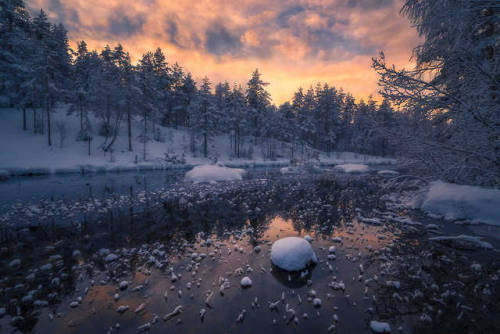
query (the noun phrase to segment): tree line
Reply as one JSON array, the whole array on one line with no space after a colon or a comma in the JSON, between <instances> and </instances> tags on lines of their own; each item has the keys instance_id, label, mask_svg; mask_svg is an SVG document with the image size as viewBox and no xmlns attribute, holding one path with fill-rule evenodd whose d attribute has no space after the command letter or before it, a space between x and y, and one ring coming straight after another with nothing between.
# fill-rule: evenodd
<instances>
[{"instance_id":1,"label":"tree line","mask_svg":"<svg viewBox=\"0 0 500 334\"><path fill-rule=\"evenodd\" d=\"M105 152L112 150L117 137L125 123L129 150L136 150L133 138L139 139L146 160L146 143L153 140L162 141L160 126L185 129L190 135L190 151L208 157L218 152L211 152L211 144L218 135L227 134L230 141L231 156L251 158L255 148L260 147L266 158L273 159L285 153L292 159L304 151L351 151L369 154L398 156L412 172L429 173L449 181L498 186L500 182L500 42L500 8L497 1L434 0L405 0L401 11L416 28L424 42L414 48L413 57L417 65L414 69L398 69L387 63L383 53L373 58L372 67L378 74L382 101L379 105L370 97L357 103L351 94L328 84L319 84L306 90L299 88L290 100L279 106L274 105L260 71L254 70L245 86L213 83L206 77L197 83L189 72L176 63L168 63L163 49L145 53L136 64L132 64L128 52L119 44L113 47L106 46L101 51L89 50L84 41L78 42L75 51L69 47L67 33L64 26L51 24L42 9L33 19L28 13L22 0L3 0L0 6L0 105L19 108L23 116L23 129L27 130L27 117L33 117L32 131L47 134L47 145L52 145L51 115L57 105L69 106L69 113L78 115L81 128L75 139L90 142L97 134L104 138L100 148ZM90 115L100 120L98 128L93 129L89 121ZM141 123L140 133L134 133L133 121Z\"/></svg>"},{"instance_id":2,"label":"tree line","mask_svg":"<svg viewBox=\"0 0 500 334\"><path fill-rule=\"evenodd\" d=\"M77 115L80 121L80 131L76 136L76 140L89 141L97 134L103 137L102 150L106 152L112 149L121 128L125 124L128 140L128 150L133 151L133 138L137 138L145 145L150 140L161 140L158 125L189 130L191 152L198 151L206 157L210 155L210 143L217 135L226 134L230 137L233 157L250 157L255 146L263 147L265 156L272 159L283 152L277 146L279 142L287 143L288 154L293 158L294 152L308 147L327 152L345 150L386 155L393 153L382 132L374 130L373 116L389 123L394 114L387 100L378 107L372 98L365 102L356 103L352 95L327 84L319 84L304 91L301 87L294 95L291 101L275 107L259 70L254 71L245 87L225 82L214 84L206 76L197 84L191 74L176 63L168 63L164 51L160 48L142 55L137 64L132 64L129 53L119 44L113 47L106 45L101 51L89 50L85 41L78 42L75 50L70 49L66 29L61 25L51 25L43 9L32 19L21 0L9 0L2 2L1 23L0 74L1 78L0 93L4 105L17 107L23 114L23 129L27 131L28 110L33 116L33 132L46 133L48 145L53 145L51 115L57 105L69 105L69 113ZM93 129L89 120L91 114L100 120L99 129ZM133 133L132 120L140 121L142 125L141 133Z\"/></svg>"}]
</instances>

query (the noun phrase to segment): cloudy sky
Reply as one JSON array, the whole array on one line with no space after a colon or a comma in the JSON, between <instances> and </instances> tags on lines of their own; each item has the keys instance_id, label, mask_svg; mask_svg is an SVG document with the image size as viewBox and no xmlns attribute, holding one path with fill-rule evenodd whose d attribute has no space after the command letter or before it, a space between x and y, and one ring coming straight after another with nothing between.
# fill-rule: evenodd
<instances>
[{"instance_id":1,"label":"cloudy sky","mask_svg":"<svg viewBox=\"0 0 500 334\"><path fill-rule=\"evenodd\" d=\"M221 81L245 84L253 70L257 67L263 74L264 80L270 82L269 89L276 104L290 99L294 91L300 86L307 88L318 81L345 88L359 98L377 93L377 78L370 66L372 56L383 50L390 62L400 66L408 66L412 48L419 42L416 32L399 12L403 0L199 0L195 1L181 0L26 0L33 14L43 8L53 22L65 24L71 41L85 40L91 48L100 49L107 44L114 45L120 41L136 61L144 52L160 47L164 50L170 63L178 62L198 79L206 75L214 82Z\"/></svg>"}]
</instances>

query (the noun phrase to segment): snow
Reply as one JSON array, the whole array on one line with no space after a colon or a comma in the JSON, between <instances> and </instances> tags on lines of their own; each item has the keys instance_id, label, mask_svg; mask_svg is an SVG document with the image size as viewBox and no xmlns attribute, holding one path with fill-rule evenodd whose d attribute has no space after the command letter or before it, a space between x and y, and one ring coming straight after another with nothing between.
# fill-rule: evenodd
<instances>
[{"instance_id":1,"label":"snow","mask_svg":"<svg viewBox=\"0 0 500 334\"><path fill-rule=\"evenodd\" d=\"M276 266L287 271L297 271L303 269L308 266L311 262L316 263L318 262L317 258L309 242L302 238L296 237L285 237L274 242L271 248L271 260Z\"/></svg>"},{"instance_id":2,"label":"snow","mask_svg":"<svg viewBox=\"0 0 500 334\"><path fill-rule=\"evenodd\" d=\"M247 276L246 276L242 278L240 283L243 288L251 287L252 285L252 280Z\"/></svg>"},{"instance_id":3,"label":"snow","mask_svg":"<svg viewBox=\"0 0 500 334\"><path fill-rule=\"evenodd\" d=\"M304 239L309 242L310 242L310 243L314 240L311 236L308 235L304 236Z\"/></svg>"},{"instance_id":4,"label":"snow","mask_svg":"<svg viewBox=\"0 0 500 334\"><path fill-rule=\"evenodd\" d=\"M110 253L112 254L108 254L105 258L104 261L107 262L112 262L118 259L118 256L116 254Z\"/></svg>"},{"instance_id":5,"label":"snow","mask_svg":"<svg viewBox=\"0 0 500 334\"><path fill-rule=\"evenodd\" d=\"M439 241L449 242L447 241L457 242L466 245L472 245L481 248L487 249L491 249L494 247L489 243L481 240L479 237L467 235L460 235L456 236L442 236L429 238L430 241L434 241L441 242Z\"/></svg>"},{"instance_id":6,"label":"snow","mask_svg":"<svg viewBox=\"0 0 500 334\"><path fill-rule=\"evenodd\" d=\"M379 175L386 177L391 177L399 175L399 172L398 172L394 170L380 170L376 173Z\"/></svg>"},{"instance_id":7,"label":"snow","mask_svg":"<svg viewBox=\"0 0 500 334\"><path fill-rule=\"evenodd\" d=\"M500 226L500 190L489 189L475 186L469 186L453 184L440 181L433 181L430 185L426 193L422 197L414 199L412 206L419 208L430 214L443 216L448 220L466 220Z\"/></svg>"},{"instance_id":8,"label":"snow","mask_svg":"<svg viewBox=\"0 0 500 334\"><path fill-rule=\"evenodd\" d=\"M185 178L186 180L191 181L195 183L206 182L229 181L242 180L243 176L246 172L244 169L230 168L218 165L201 165L194 168L186 173Z\"/></svg>"},{"instance_id":9,"label":"snow","mask_svg":"<svg viewBox=\"0 0 500 334\"><path fill-rule=\"evenodd\" d=\"M391 331L390 325L389 324L385 322L381 322L372 320L371 322L370 320L370 328L376 333L390 333Z\"/></svg>"},{"instance_id":10,"label":"snow","mask_svg":"<svg viewBox=\"0 0 500 334\"><path fill-rule=\"evenodd\" d=\"M368 165L362 164L342 164L334 166L334 169L346 173L364 173L369 171L369 169Z\"/></svg>"},{"instance_id":11,"label":"snow","mask_svg":"<svg viewBox=\"0 0 500 334\"><path fill-rule=\"evenodd\" d=\"M61 148L57 129L53 128L53 145L48 147L46 135L33 134L32 130L25 131L21 129L22 119L20 110L5 108L0 108L0 177L1 181L12 175L31 175L54 174L111 172L136 171L179 168L186 169L212 162L211 158L204 158L191 154L189 147L190 134L188 130L182 128L176 129L157 126L160 133L165 138L164 142L152 141L147 143L147 160L143 161L143 145L137 136L141 131L143 124L137 120L133 120L132 125L133 141L132 139L133 151L129 153L126 122L122 122L118 136L113 147L113 153L104 153L100 148L105 139L94 132L91 144L91 156L88 155L88 142L75 141L75 134L79 132L80 121L77 115L67 115L66 107L55 110L52 116L53 123L63 122L66 128L67 136ZM228 167L240 168L257 167L286 167L290 165L290 157L285 153L274 161L265 160L260 149L256 148L252 159L244 158L236 159L230 155L232 151L228 134L215 137L209 151L210 155ZM329 154L321 153L316 163L321 166L330 166L336 164L360 163L367 164L397 164L395 159L359 154L351 152L333 152ZM174 164L165 161L165 153L180 158L184 156L185 164ZM100 121L91 115L90 122L93 129L98 129ZM28 112L28 128L31 129L31 113Z\"/></svg>"}]
</instances>

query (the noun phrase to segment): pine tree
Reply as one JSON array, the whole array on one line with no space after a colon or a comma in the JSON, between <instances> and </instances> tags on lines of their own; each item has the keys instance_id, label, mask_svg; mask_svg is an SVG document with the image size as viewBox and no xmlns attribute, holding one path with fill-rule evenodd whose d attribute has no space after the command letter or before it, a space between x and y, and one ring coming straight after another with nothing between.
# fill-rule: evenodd
<instances>
[{"instance_id":1,"label":"pine tree","mask_svg":"<svg viewBox=\"0 0 500 334\"><path fill-rule=\"evenodd\" d=\"M31 29L30 18L28 13L22 0L3 0L0 4L0 105L4 99L4 104L19 107L22 112L23 118L22 126L23 130L27 130L26 109L30 102L31 93L27 83L30 71L27 62L28 57L31 53L31 45L29 41L29 36Z\"/></svg>"},{"instance_id":2,"label":"pine tree","mask_svg":"<svg viewBox=\"0 0 500 334\"><path fill-rule=\"evenodd\" d=\"M204 157L208 157L208 145L211 138L217 134L217 114L215 106L215 99L211 91L211 84L208 78L204 77L202 80L200 88L197 97L196 108L191 109L192 113L190 116L191 126L194 131L202 136L202 149Z\"/></svg>"},{"instance_id":3,"label":"pine tree","mask_svg":"<svg viewBox=\"0 0 500 334\"><path fill-rule=\"evenodd\" d=\"M33 23L35 42L35 52L32 60L32 76L33 86L37 93L42 99L47 121L47 132L48 146L52 145L51 124L51 114L53 106L59 102L68 101L70 93L68 89L71 85L70 79L72 70L70 61L69 46L66 31L62 25L52 26L48 20L45 13L42 9L39 15L35 17Z\"/></svg>"},{"instance_id":4,"label":"pine tree","mask_svg":"<svg viewBox=\"0 0 500 334\"><path fill-rule=\"evenodd\" d=\"M234 155L238 158L242 157L241 156L241 144L242 138L245 134L244 130L248 125L246 116L247 112L247 107L244 93L241 86L237 86L235 85L229 95L228 108L229 120L230 128L233 134L234 139L234 143L233 147L234 151Z\"/></svg>"},{"instance_id":5,"label":"pine tree","mask_svg":"<svg viewBox=\"0 0 500 334\"><path fill-rule=\"evenodd\" d=\"M262 124L264 115L267 109L271 102L271 98L269 93L267 92L265 88L269 83L265 82L261 79L261 75L257 68L252 74L251 78L247 84L246 98L249 109L249 118L251 121L253 129L253 135L259 138L260 134L260 128Z\"/></svg>"}]
</instances>

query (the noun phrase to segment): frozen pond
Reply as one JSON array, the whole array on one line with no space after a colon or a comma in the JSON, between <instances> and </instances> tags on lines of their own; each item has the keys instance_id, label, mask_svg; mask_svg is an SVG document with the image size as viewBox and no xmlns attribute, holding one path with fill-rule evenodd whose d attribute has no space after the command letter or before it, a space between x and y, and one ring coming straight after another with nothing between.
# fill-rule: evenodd
<instances>
[{"instance_id":1,"label":"frozen pond","mask_svg":"<svg viewBox=\"0 0 500 334\"><path fill-rule=\"evenodd\" d=\"M89 182L96 191L93 196L61 194L49 199L43 195L28 204L4 210L4 226L1 252L0 323L2 333L17 330L36 333L136 333L142 331L161 333L172 331L184 333L250 333L297 332L371 333L370 322L375 320L389 323L393 332L412 333L419 330L436 331L446 329L453 332L470 331L493 332L498 326L498 285L499 267L497 251L470 244L455 244L449 241L429 241L442 233L471 234L469 227L439 221L400 208L380 186L383 179L374 174L352 176L329 172L300 175L282 175L276 170L254 170L243 181L195 185L181 182L183 173L147 175L129 191L137 176L117 175L113 193L102 192L102 184L93 179ZM270 250L273 242L285 236L312 237L311 244L319 260L318 264L300 272L287 273L270 264ZM253 284L245 289L239 285L243 277L249 277ZM497 247L496 238L488 238L488 242ZM61 179L62 188L72 182ZM81 179L72 183L81 189ZM22 224L13 224L16 216Z\"/></svg>"}]
</instances>

